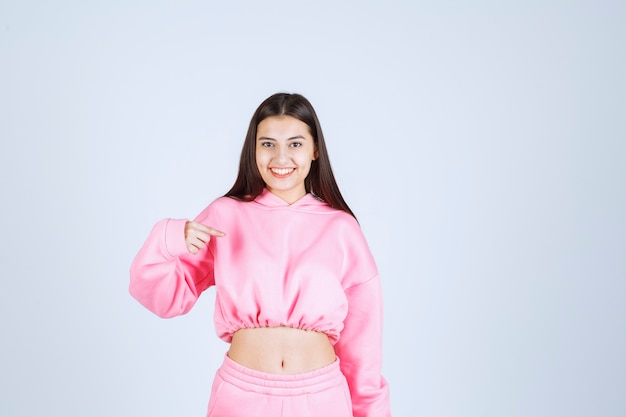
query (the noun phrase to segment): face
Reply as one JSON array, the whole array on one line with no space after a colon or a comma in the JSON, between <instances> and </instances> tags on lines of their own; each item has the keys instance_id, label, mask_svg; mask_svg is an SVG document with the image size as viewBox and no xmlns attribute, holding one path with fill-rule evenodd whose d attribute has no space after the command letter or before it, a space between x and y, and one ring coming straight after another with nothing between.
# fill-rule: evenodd
<instances>
[{"instance_id":1,"label":"face","mask_svg":"<svg viewBox=\"0 0 626 417\"><path fill-rule=\"evenodd\" d=\"M304 181L308 174L313 160L317 159L317 151L314 141L307 124L291 116L271 116L260 122L257 127L256 146L256 164L267 189L290 204L298 200L306 194Z\"/></svg>"}]
</instances>

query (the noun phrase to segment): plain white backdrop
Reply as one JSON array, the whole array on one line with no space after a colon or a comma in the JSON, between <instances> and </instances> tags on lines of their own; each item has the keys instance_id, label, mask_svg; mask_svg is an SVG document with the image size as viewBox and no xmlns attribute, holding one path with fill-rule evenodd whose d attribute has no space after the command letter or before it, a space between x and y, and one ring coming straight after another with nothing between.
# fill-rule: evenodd
<instances>
[{"instance_id":1,"label":"plain white backdrop","mask_svg":"<svg viewBox=\"0 0 626 417\"><path fill-rule=\"evenodd\" d=\"M169 320L158 319L127 295L129 264L155 222L164 217L192 217L229 189L235 178L241 146L252 112L263 99L276 91L301 92L314 104L321 120L336 176L346 199L359 218L382 275L385 300L384 373L391 387L393 416L482 417L626 416L626 6L621 1L391 1L387 2L213 1L0 1L0 173L1 177L0 416L14 417L41 416L83 417L204 416L213 375L227 347L215 337L212 320L214 290L208 290L189 315Z\"/></svg>"}]
</instances>

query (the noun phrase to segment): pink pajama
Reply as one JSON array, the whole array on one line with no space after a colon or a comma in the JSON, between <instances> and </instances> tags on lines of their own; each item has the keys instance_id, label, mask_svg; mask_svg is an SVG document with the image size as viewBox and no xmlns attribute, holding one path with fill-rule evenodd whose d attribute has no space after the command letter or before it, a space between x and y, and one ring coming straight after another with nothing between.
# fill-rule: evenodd
<instances>
[{"instance_id":1,"label":"pink pajama","mask_svg":"<svg viewBox=\"0 0 626 417\"><path fill-rule=\"evenodd\" d=\"M346 380L339 367L339 359L325 367L306 373L291 375L265 373L242 366L226 356L224 362L217 372L214 381L206 417L352 417L352 409L349 389Z\"/></svg>"}]
</instances>

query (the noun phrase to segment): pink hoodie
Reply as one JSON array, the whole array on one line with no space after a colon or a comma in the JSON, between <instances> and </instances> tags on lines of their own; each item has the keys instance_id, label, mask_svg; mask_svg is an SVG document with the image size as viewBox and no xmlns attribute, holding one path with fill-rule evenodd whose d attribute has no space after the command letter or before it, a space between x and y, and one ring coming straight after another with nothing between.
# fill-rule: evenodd
<instances>
[{"instance_id":1,"label":"pink hoodie","mask_svg":"<svg viewBox=\"0 0 626 417\"><path fill-rule=\"evenodd\" d=\"M225 197L215 200L197 217L197 221L225 232L225 237L212 237L206 248L194 255L187 251L184 240L185 219L165 219L157 223L132 263L130 274L130 292L140 303L160 317L171 317L187 313L204 290L215 284L217 290L214 316L216 332L221 339L229 343L235 330L243 328L286 326L326 333L333 344L351 391L354 417L390 417L387 383L381 374L382 358L382 296L377 268L357 221L345 212L334 209L310 194L290 205L266 189L253 202L242 202Z\"/></svg>"}]
</instances>

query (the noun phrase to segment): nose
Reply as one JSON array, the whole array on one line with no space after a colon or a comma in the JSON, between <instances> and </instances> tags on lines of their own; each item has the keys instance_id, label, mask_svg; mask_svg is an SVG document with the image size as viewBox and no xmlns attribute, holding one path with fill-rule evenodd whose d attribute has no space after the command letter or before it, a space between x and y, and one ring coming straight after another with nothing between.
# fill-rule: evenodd
<instances>
[{"instance_id":1,"label":"nose","mask_svg":"<svg viewBox=\"0 0 626 417\"><path fill-rule=\"evenodd\" d=\"M287 147L281 146L278 148L277 161L282 164L287 163L289 159L288 154L288 149L285 148Z\"/></svg>"}]
</instances>

